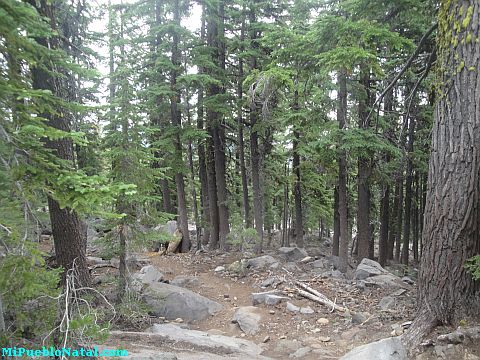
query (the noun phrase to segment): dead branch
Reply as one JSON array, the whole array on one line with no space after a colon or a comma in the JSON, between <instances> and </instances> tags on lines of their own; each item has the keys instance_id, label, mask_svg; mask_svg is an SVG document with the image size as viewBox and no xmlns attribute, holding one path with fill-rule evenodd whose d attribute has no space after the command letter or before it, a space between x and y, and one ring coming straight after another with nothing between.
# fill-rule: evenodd
<instances>
[{"instance_id":1,"label":"dead branch","mask_svg":"<svg viewBox=\"0 0 480 360\"><path fill-rule=\"evenodd\" d=\"M316 290L310 287L305 284L295 280L295 285L303 289L296 288L298 294L313 301L317 302L323 305L330 307L334 310L337 310L345 313L348 309L344 307L338 305Z\"/></svg>"}]
</instances>

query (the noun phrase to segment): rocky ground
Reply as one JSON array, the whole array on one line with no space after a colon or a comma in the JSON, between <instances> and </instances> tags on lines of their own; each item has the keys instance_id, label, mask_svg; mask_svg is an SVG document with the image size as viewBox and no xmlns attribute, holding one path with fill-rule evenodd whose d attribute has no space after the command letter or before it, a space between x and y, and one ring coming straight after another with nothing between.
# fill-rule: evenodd
<instances>
[{"instance_id":1,"label":"rocky ground","mask_svg":"<svg viewBox=\"0 0 480 360\"><path fill-rule=\"evenodd\" d=\"M415 300L415 271L396 265L384 269L375 261L365 260L344 275L337 270L338 258L326 255L331 249L320 244L306 249L288 248L268 251L259 257L246 253L199 252L195 253L162 255L155 253L136 254L129 260L132 279L131 286L147 304L151 318L137 329L126 328L115 330L103 346L128 349L131 359L337 359L354 349L345 359L408 359L397 338L409 325L414 316ZM420 359L479 359L480 351L470 344L472 339L480 339L480 329L474 327L470 335L462 335L462 341L438 340L435 336L421 349L426 351L416 357ZM98 287L108 286L109 273L113 275L117 269L101 266L92 271ZM89 257L92 267L106 263L102 258ZM366 348L355 347L390 337L395 337ZM455 329L440 329L447 333Z\"/></svg>"}]
</instances>

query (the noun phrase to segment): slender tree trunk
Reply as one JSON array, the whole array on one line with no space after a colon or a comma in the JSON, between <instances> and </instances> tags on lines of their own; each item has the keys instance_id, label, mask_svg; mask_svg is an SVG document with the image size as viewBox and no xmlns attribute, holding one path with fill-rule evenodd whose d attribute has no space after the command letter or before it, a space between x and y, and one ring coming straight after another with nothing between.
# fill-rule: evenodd
<instances>
[{"instance_id":1,"label":"slender tree trunk","mask_svg":"<svg viewBox=\"0 0 480 360\"><path fill-rule=\"evenodd\" d=\"M298 150L300 138L300 134L298 129L296 129L294 124L293 139L293 164L292 162L293 170L295 175L294 188L293 187L295 206L295 225L296 245L301 248L304 246L303 235L302 201L301 184L300 154ZM298 96L298 92L299 91L295 90L294 98L293 111L297 112L299 111Z\"/></svg>"},{"instance_id":2,"label":"slender tree trunk","mask_svg":"<svg viewBox=\"0 0 480 360\"><path fill-rule=\"evenodd\" d=\"M205 140L198 140L198 157L199 175L201 187L202 222L203 234L202 244L207 245L210 240L211 223L210 218L210 204L208 183L206 159L205 146ZM204 107L203 103L204 91L201 86L198 91L197 125L197 129L204 130ZM201 40L204 44L206 39L205 28L205 21L206 15L205 4L202 7L201 34ZM205 73L203 67L199 67L199 73L201 74Z\"/></svg>"},{"instance_id":3,"label":"slender tree trunk","mask_svg":"<svg viewBox=\"0 0 480 360\"><path fill-rule=\"evenodd\" d=\"M281 245L284 246L289 246L288 235L288 226L289 208L289 204L288 197L289 189L288 182L286 179L284 189L284 203L283 208L284 206L283 217L283 223L282 227L283 227L282 237L282 241ZM284 171L285 177L283 178L288 179L289 174L288 173L288 161L285 165L285 169Z\"/></svg>"},{"instance_id":4,"label":"slender tree trunk","mask_svg":"<svg viewBox=\"0 0 480 360\"><path fill-rule=\"evenodd\" d=\"M214 154L213 137L212 130L209 126L208 130L210 137L207 141L207 163L208 195L209 200L210 220L210 237L209 248L212 250L218 248L219 238L219 219L217 201L217 190L216 186L215 165Z\"/></svg>"},{"instance_id":5,"label":"slender tree trunk","mask_svg":"<svg viewBox=\"0 0 480 360\"><path fill-rule=\"evenodd\" d=\"M394 254L396 238L396 233L398 217L399 201L399 189L398 182L396 182L394 192L394 196L392 208L392 216L390 217L389 234L388 241L387 260L394 260Z\"/></svg>"},{"instance_id":6,"label":"slender tree trunk","mask_svg":"<svg viewBox=\"0 0 480 360\"><path fill-rule=\"evenodd\" d=\"M409 120L407 151L407 167L406 174L405 197L405 207L404 228L404 232L402 252L401 260L402 264L408 265L409 259L410 236L411 228L411 218L412 196L413 165L411 157L413 152L414 133L415 121L413 115Z\"/></svg>"},{"instance_id":7,"label":"slender tree trunk","mask_svg":"<svg viewBox=\"0 0 480 360\"><path fill-rule=\"evenodd\" d=\"M348 217L348 207L347 178L348 174L346 153L345 150L339 150L338 160L339 165L338 189L340 228L339 257L340 257L340 271L346 272L348 268L348 248L351 241L351 234L349 230ZM337 119L340 131L344 130L346 126L347 116L347 83L346 70L344 69L338 72L338 89Z\"/></svg>"},{"instance_id":8,"label":"slender tree trunk","mask_svg":"<svg viewBox=\"0 0 480 360\"><path fill-rule=\"evenodd\" d=\"M412 216L413 222L413 249L414 259L417 264L418 261L418 254L419 256L418 247L419 225L419 194L420 196L419 187L420 187L419 180L420 178L418 172L415 172L414 180L415 186L415 199L413 203L413 212Z\"/></svg>"},{"instance_id":9,"label":"slender tree trunk","mask_svg":"<svg viewBox=\"0 0 480 360\"><path fill-rule=\"evenodd\" d=\"M334 231L332 245L332 255L337 256L339 255L339 250L340 230L340 226L339 205L339 201L338 186L336 186L334 190L334 221L333 219L334 227Z\"/></svg>"},{"instance_id":10,"label":"slender tree trunk","mask_svg":"<svg viewBox=\"0 0 480 360\"><path fill-rule=\"evenodd\" d=\"M388 184L383 186L383 193L381 201L381 205L380 220L381 226L380 224L379 247L379 261L380 265L385 266L388 255L388 245L389 225L390 217L389 219L390 199L390 187ZM388 156L385 162L389 161Z\"/></svg>"},{"instance_id":11,"label":"slender tree trunk","mask_svg":"<svg viewBox=\"0 0 480 360\"><path fill-rule=\"evenodd\" d=\"M61 280L65 281L66 272L75 267L76 276L79 286L87 286L90 282L90 277L86 260L86 239L82 230L82 226L76 211L67 207L62 209L57 201L48 195L49 212L51 223L57 264L65 269ZM32 67L33 89L49 90L54 94L61 97L61 79L55 79L48 71L41 67ZM45 140L45 147L52 150L53 154L70 163L74 164L74 150L72 140L67 138ZM47 120L47 124L53 128L68 132L72 129L66 110L65 115L49 114L41 114ZM53 5L43 0L39 2L31 2L39 14L49 19L51 26L55 31L56 27L54 9ZM53 49L59 49L58 38L37 38L37 42L46 47ZM47 64L48 70L54 73L59 69L54 69L54 64Z\"/></svg>"},{"instance_id":12,"label":"slender tree trunk","mask_svg":"<svg viewBox=\"0 0 480 360\"><path fill-rule=\"evenodd\" d=\"M480 78L477 71L470 70L480 69L480 46L475 40L469 41L469 36L480 33L480 9L477 1L471 0L465 1L442 1L439 12L439 31L437 36L439 77L437 83L441 85L439 89L440 95L435 108L432 135L432 150L430 155L423 241L423 247L418 284L419 310L416 318L402 340L411 348L418 344L423 338L438 322L446 325L456 324L463 319L478 319L480 312L480 282L474 280L464 267L465 261L471 257L480 253L480 193L479 189L480 167L480 114L475 99L480 99ZM459 40L454 46L450 40L452 36ZM457 32L457 23L462 26L461 32Z\"/></svg>"},{"instance_id":13,"label":"slender tree trunk","mask_svg":"<svg viewBox=\"0 0 480 360\"><path fill-rule=\"evenodd\" d=\"M171 105L171 111L172 125L176 128L176 132L174 141L175 149L175 158L178 165L183 164L182 146L180 138L181 124L181 114L177 107L181 97L180 91L177 87L178 70L181 64L180 61L179 38L178 29L172 31L172 53L171 58L173 66L170 76L170 86L173 94L170 99ZM190 240L188 228L188 216L185 191L184 175L178 168L175 177L177 196L178 226L182 234L181 252L188 252L190 249ZM180 27L180 8L179 0L175 0L173 12L173 21L176 26Z\"/></svg>"},{"instance_id":14,"label":"slender tree trunk","mask_svg":"<svg viewBox=\"0 0 480 360\"><path fill-rule=\"evenodd\" d=\"M190 173L191 189L191 193L193 205L194 218L196 231L196 245L197 249L201 248L200 234L201 228L200 219L197 200L197 195L195 183L195 171L193 157L193 150L192 141L193 140L189 139L188 144L188 157ZM186 94L185 98L186 106L187 123L190 128L191 124L190 106L189 103L190 98L188 94L188 90L186 90Z\"/></svg>"},{"instance_id":15,"label":"slender tree trunk","mask_svg":"<svg viewBox=\"0 0 480 360\"><path fill-rule=\"evenodd\" d=\"M242 84L244 79L243 58L239 56L239 65L238 63L239 70L237 86L237 96L239 104L238 107L237 123L238 131L238 139L239 155L243 201L243 212L245 224L247 228L251 227L250 207L249 200L247 177L245 159L245 149L243 129L244 125L243 120L243 93ZM240 38L241 44L241 51L243 51L243 43L245 39L245 22L244 13L243 13ZM245 11L244 7L243 11Z\"/></svg>"},{"instance_id":16,"label":"slender tree trunk","mask_svg":"<svg viewBox=\"0 0 480 360\"><path fill-rule=\"evenodd\" d=\"M261 253L263 246L263 188L261 182L263 168L263 164L259 147L259 137L257 125L259 118L259 111L256 103L253 101L250 106L250 119L251 131L250 140L251 162L252 184L255 228L258 236L258 241L255 247L255 251L257 254ZM257 47L256 41L257 37L257 30L253 29L253 25L256 21L255 9L251 8L249 14L250 28L249 33L253 48ZM257 68L257 60L254 55L251 59L250 69L253 70Z\"/></svg>"},{"instance_id":17,"label":"slender tree trunk","mask_svg":"<svg viewBox=\"0 0 480 360\"><path fill-rule=\"evenodd\" d=\"M397 217L395 242L396 240L395 249L395 255L394 260L399 263L400 258L400 254L402 238L403 213L403 178L401 177L397 180L397 184L399 191L398 200Z\"/></svg>"}]
</instances>

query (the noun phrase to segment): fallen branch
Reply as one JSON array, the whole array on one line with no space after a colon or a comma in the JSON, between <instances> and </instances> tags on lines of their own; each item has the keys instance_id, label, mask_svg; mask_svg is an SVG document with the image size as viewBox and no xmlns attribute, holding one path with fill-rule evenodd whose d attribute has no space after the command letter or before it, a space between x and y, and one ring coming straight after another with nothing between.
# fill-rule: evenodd
<instances>
[{"instance_id":1,"label":"fallen branch","mask_svg":"<svg viewBox=\"0 0 480 360\"><path fill-rule=\"evenodd\" d=\"M295 285L303 289L296 289L299 295L303 296L311 300L332 308L332 311L337 310L343 312L347 311L348 309L338 305L316 290L299 281L295 281Z\"/></svg>"}]
</instances>

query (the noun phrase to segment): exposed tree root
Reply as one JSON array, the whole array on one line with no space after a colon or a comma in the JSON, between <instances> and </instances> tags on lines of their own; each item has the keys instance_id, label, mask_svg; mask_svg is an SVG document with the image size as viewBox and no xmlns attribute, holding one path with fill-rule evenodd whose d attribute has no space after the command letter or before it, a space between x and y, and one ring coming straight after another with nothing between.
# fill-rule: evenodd
<instances>
[{"instance_id":1,"label":"exposed tree root","mask_svg":"<svg viewBox=\"0 0 480 360\"><path fill-rule=\"evenodd\" d=\"M439 323L434 314L429 311L428 308L424 307L418 313L416 317L409 328L402 337L402 341L410 354L413 350L419 346L421 342L425 339Z\"/></svg>"}]
</instances>

